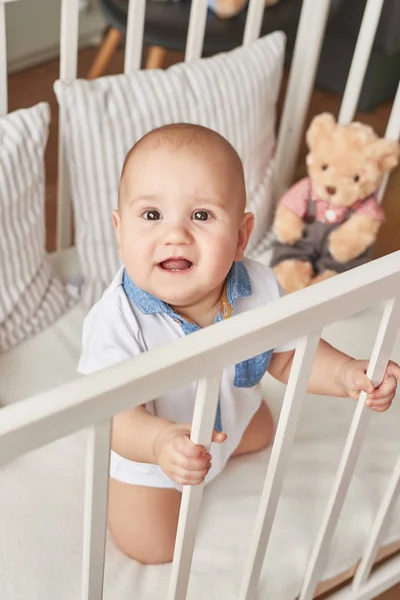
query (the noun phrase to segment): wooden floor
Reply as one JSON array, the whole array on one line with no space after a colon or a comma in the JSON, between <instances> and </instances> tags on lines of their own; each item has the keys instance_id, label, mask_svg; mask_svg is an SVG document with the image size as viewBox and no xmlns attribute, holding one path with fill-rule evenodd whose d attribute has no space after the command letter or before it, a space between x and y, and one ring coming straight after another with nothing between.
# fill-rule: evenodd
<instances>
[{"instance_id":1,"label":"wooden floor","mask_svg":"<svg viewBox=\"0 0 400 600\"><path fill-rule=\"evenodd\" d=\"M53 84L57 77L59 68L58 61L53 61L9 77L9 111L30 106L40 101L46 101L50 103L52 114L52 123L46 155L46 196L47 246L48 250L55 250L56 202L57 163L57 120L58 116L57 105L53 90ZM387 217L387 221L381 231L375 247L375 256L380 256L400 249L400 168L396 168L392 175L383 204ZM306 127L313 116L323 111L327 111L337 115L339 111L340 96L317 90L313 94ZM385 103L372 112L355 115L361 120L373 126L379 135L383 136L391 107L391 103ZM88 71L96 52L94 48L82 50L79 56L78 73L79 77L85 77ZM123 51L119 50L107 71L108 74L121 73L123 66ZM400 600L400 585L379 597L379 600ZM304 160L306 149L303 143L300 154L296 174L296 179L304 174ZM181 55L170 54L167 60L168 64L183 59ZM284 86L279 106L281 110Z\"/></svg>"}]
</instances>

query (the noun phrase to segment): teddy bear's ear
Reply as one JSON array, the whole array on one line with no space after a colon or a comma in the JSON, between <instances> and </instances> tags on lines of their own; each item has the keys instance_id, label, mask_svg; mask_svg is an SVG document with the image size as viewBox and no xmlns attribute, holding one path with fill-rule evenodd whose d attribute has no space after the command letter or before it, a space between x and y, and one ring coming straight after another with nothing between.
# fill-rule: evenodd
<instances>
[{"instance_id":1,"label":"teddy bear's ear","mask_svg":"<svg viewBox=\"0 0 400 600\"><path fill-rule=\"evenodd\" d=\"M381 172L385 172L389 171L398 165L400 157L400 145L397 141L383 138L376 141L368 147L368 155L377 161Z\"/></svg>"},{"instance_id":2,"label":"teddy bear's ear","mask_svg":"<svg viewBox=\"0 0 400 600\"><path fill-rule=\"evenodd\" d=\"M322 113L316 116L312 121L308 129L306 134L306 138L307 144L310 149L317 143L319 138L324 138L332 133L336 126L335 120L332 114L328 113Z\"/></svg>"}]
</instances>

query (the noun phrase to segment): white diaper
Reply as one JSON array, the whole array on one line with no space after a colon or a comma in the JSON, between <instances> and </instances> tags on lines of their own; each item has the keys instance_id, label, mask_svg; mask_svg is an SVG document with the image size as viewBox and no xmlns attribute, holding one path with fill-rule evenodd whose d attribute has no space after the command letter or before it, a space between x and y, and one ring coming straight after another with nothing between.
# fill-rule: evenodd
<instances>
[{"instance_id":1,"label":"white diaper","mask_svg":"<svg viewBox=\"0 0 400 600\"><path fill-rule=\"evenodd\" d=\"M121 456L113 451L111 451L110 462L110 476L115 479L124 483L143 486L161 488L171 488L182 492L182 486L167 476L158 465L154 464L144 463L132 461Z\"/></svg>"}]
</instances>

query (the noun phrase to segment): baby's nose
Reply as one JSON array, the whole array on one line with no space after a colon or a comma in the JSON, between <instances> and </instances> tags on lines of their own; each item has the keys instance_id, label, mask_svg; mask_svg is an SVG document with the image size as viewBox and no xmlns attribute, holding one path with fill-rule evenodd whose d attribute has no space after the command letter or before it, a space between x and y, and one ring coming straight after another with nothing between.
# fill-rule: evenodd
<instances>
[{"instance_id":1,"label":"baby's nose","mask_svg":"<svg viewBox=\"0 0 400 600\"><path fill-rule=\"evenodd\" d=\"M326 189L327 193L330 195L334 195L336 192L336 187L331 186L327 186Z\"/></svg>"},{"instance_id":2,"label":"baby's nose","mask_svg":"<svg viewBox=\"0 0 400 600\"><path fill-rule=\"evenodd\" d=\"M172 226L168 227L164 235L164 242L168 244L186 244L190 242L191 237L189 232L186 227L179 224Z\"/></svg>"}]
</instances>

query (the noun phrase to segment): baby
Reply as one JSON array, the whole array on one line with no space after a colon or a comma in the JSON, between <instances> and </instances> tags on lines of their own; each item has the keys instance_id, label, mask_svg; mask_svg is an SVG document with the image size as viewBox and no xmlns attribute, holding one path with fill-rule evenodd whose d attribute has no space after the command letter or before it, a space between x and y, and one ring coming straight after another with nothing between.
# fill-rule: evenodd
<instances>
[{"instance_id":1,"label":"baby","mask_svg":"<svg viewBox=\"0 0 400 600\"><path fill-rule=\"evenodd\" d=\"M159 128L144 136L129 152L124 163L120 181L118 210L113 211L113 220L123 265L101 299L91 310L84 323L82 353L78 371L87 374L129 358L219 321L278 299L281 292L271 268L243 257L253 228L254 216L245 210L246 196L242 163L232 146L218 134L201 126L177 124ZM195 402L196 384L191 384L113 418L108 520L110 529L122 552L144 563L163 563L172 560L180 504L182 485L196 485L217 476L231 457L257 451L270 444L273 436L273 422L259 383L266 371L281 382L287 383L293 359L295 343L289 343L225 370L222 377L219 404L210 452L190 441L190 426ZM361 390L368 393L367 404L377 411L386 410L392 402L400 373L400 366L390 361L381 385L376 390L366 376L367 361L354 359L320 340L308 388L310 393L357 398Z\"/></svg>"}]
</instances>

